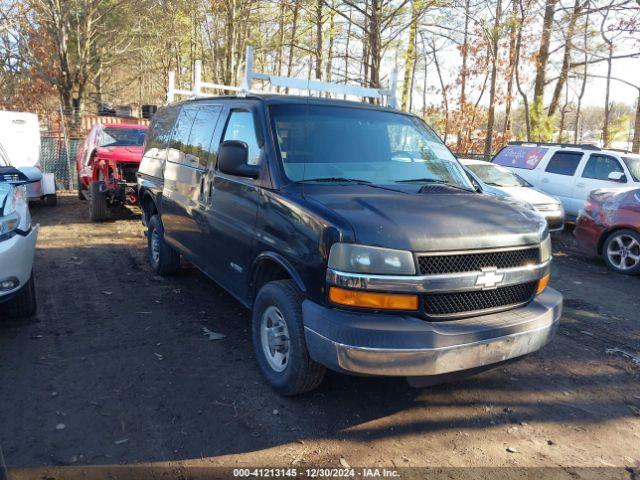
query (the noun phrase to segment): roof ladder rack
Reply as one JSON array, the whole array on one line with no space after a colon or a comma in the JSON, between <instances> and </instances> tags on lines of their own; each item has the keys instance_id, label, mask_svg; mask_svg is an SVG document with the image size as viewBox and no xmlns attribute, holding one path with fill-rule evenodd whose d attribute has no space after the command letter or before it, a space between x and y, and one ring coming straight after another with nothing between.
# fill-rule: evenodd
<instances>
[{"instance_id":1,"label":"roof ladder rack","mask_svg":"<svg viewBox=\"0 0 640 480\"><path fill-rule=\"evenodd\" d=\"M175 72L170 70L167 97L167 103L174 103L176 95L183 95L192 98L198 98L212 96L202 91L205 89L215 89L219 90L237 92L241 95L246 95L250 93L266 93L251 89L254 80L265 81L274 87L290 88L292 89L331 93L335 94L377 99L384 103L385 99L388 107L397 108L396 92L397 88L397 72L393 69L390 79L388 88L374 88L302 79L272 75L253 71L254 59L252 46L247 46L246 53L246 67L241 87L204 82L202 80L202 68L200 59L194 62L194 82L192 90L177 89L175 83Z\"/></svg>"}]
</instances>

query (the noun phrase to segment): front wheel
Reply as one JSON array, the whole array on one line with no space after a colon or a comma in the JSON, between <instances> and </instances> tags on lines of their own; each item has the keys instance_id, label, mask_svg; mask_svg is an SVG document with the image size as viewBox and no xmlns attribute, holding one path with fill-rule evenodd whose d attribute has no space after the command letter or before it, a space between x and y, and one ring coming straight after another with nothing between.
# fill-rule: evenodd
<instances>
[{"instance_id":1,"label":"front wheel","mask_svg":"<svg viewBox=\"0 0 640 480\"><path fill-rule=\"evenodd\" d=\"M10 318L25 318L33 316L37 310L37 305L35 289L35 283L33 271L29 280L13 299L6 303L3 307L7 309L7 316Z\"/></svg>"},{"instance_id":2,"label":"front wheel","mask_svg":"<svg viewBox=\"0 0 640 480\"><path fill-rule=\"evenodd\" d=\"M164 232L161 220L157 214L151 217L148 223L147 242L148 240L148 255L149 261L152 267L157 274L163 276L169 275L177 272L180 267L180 254L166 243L164 236Z\"/></svg>"},{"instance_id":3,"label":"front wheel","mask_svg":"<svg viewBox=\"0 0 640 480\"><path fill-rule=\"evenodd\" d=\"M106 220L108 216L108 211L107 196L104 190L104 181L92 181L90 184L90 200L89 204L90 216L91 221L98 222Z\"/></svg>"},{"instance_id":4,"label":"front wheel","mask_svg":"<svg viewBox=\"0 0 640 480\"><path fill-rule=\"evenodd\" d=\"M319 386L325 376L325 367L313 361L309 356L306 344L302 316L302 302L304 298L292 280L280 280L268 283L260 289L255 301L252 317L252 328L254 348L260 370L271 387L282 395L291 396L310 391Z\"/></svg>"},{"instance_id":5,"label":"front wheel","mask_svg":"<svg viewBox=\"0 0 640 480\"><path fill-rule=\"evenodd\" d=\"M609 235L604 244L602 254L605 262L609 268L619 273L633 275L640 274L640 234L632 230L626 229L616 231Z\"/></svg>"}]
</instances>

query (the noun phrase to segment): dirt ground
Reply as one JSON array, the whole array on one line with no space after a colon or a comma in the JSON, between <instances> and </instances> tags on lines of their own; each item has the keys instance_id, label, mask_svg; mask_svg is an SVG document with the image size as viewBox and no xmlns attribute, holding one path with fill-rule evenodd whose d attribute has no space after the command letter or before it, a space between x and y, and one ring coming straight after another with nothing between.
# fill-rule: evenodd
<instances>
[{"instance_id":1,"label":"dirt ground","mask_svg":"<svg viewBox=\"0 0 640 480\"><path fill-rule=\"evenodd\" d=\"M98 224L89 223L87 204L66 193L56 208L32 207L33 216L41 225L35 264L39 311L35 320L0 323L0 444L8 467L37 467L147 463L186 466L389 466L627 467L630 473L640 467L640 367L622 352L638 355L640 348L640 277L630 278L609 272L601 262L577 254L570 232L554 236L554 261L551 285L565 295L565 311L557 337L543 350L520 361L464 381L422 389L412 389L404 379L347 377L330 372L319 390L290 400L277 396L261 379L251 346L249 313L239 303L194 268L186 265L177 277L163 278L153 275L146 261L146 241L138 212L124 212L114 221ZM210 341L203 333L203 328L226 335L223 339Z\"/></svg>"}]
</instances>

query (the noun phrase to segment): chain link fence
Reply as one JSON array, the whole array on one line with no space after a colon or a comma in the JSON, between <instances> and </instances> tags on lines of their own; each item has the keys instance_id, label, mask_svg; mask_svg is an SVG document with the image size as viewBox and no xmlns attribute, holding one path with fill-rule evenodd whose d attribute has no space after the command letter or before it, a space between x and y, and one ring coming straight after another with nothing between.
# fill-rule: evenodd
<instances>
[{"instance_id":1,"label":"chain link fence","mask_svg":"<svg viewBox=\"0 0 640 480\"><path fill-rule=\"evenodd\" d=\"M53 173L55 176L56 184L59 189L72 189L76 187L77 183L77 174L75 166L75 162L77 150L82 140L78 139L68 139L66 140L62 137L41 137L40 161L45 173Z\"/></svg>"}]
</instances>

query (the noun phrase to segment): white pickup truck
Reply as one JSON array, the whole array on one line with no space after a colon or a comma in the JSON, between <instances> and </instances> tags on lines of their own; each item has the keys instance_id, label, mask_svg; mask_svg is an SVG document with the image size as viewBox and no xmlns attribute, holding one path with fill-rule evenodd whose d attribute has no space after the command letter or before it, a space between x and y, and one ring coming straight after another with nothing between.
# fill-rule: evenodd
<instances>
[{"instance_id":1,"label":"white pickup truck","mask_svg":"<svg viewBox=\"0 0 640 480\"><path fill-rule=\"evenodd\" d=\"M615 188L626 189L640 186L640 156L626 151L606 149L588 145L516 142L511 142L495 155L491 162L510 168L536 188L557 198L562 202L567 217L575 219L591 191L600 188Z\"/></svg>"}]
</instances>

